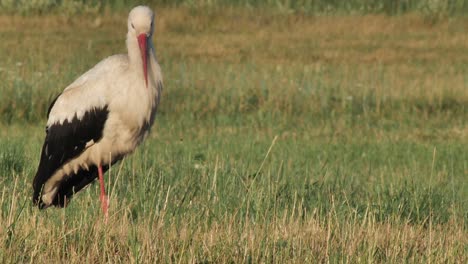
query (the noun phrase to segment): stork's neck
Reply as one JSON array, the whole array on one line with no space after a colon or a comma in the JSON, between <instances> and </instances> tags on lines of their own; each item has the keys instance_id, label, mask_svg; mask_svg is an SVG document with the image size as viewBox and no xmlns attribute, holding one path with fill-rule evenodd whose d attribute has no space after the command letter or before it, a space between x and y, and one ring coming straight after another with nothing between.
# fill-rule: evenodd
<instances>
[{"instance_id":1,"label":"stork's neck","mask_svg":"<svg viewBox=\"0 0 468 264\"><path fill-rule=\"evenodd\" d=\"M136 37L130 34L127 34L127 37L126 42L129 60L129 66L132 70L137 72L141 76L143 76L143 63L137 39ZM148 52L148 56L151 57L153 53L151 51L153 47L152 41L149 37L147 46L149 50L150 48L150 52ZM148 69L148 72L151 72L150 69L151 66L149 62L147 65ZM152 58L147 58L149 59L148 61Z\"/></svg>"}]
</instances>

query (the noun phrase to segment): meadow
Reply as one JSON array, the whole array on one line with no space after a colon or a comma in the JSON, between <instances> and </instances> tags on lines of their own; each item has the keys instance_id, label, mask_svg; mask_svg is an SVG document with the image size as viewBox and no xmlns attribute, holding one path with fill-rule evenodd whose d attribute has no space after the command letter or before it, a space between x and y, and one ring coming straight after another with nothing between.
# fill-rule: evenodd
<instances>
[{"instance_id":1,"label":"meadow","mask_svg":"<svg viewBox=\"0 0 468 264\"><path fill-rule=\"evenodd\" d=\"M467 263L468 256L468 18L460 15L428 15L410 12L401 15L336 13L323 15L239 6L209 9L158 5L154 42L165 79L163 97L152 133L135 153L114 166L105 176L110 194L110 219L105 225L100 207L98 184L93 184L75 196L67 208L40 211L31 205L32 183L44 137L47 107L55 96L73 80L106 56L125 52L126 11L121 9L69 15L57 13L25 15L5 12L0 18L0 263L105 263Z\"/></svg>"}]
</instances>

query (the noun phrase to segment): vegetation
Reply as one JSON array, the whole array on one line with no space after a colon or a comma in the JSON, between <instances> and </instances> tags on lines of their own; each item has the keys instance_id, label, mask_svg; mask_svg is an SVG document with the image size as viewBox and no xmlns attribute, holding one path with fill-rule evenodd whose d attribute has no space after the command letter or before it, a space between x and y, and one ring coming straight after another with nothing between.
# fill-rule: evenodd
<instances>
[{"instance_id":1,"label":"vegetation","mask_svg":"<svg viewBox=\"0 0 468 264\"><path fill-rule=\"evenodd\" d=\"M216 8L204 11L181 1L175 5L159 7L154 40L165 78L164 96L151 136L134 154L112 168L106 176L111 202L109 222L104 225L96 183L77 195L68 208L40 211L31 206L32 183L44 134L45 115L50 102L64 87L104 57L125 51L126 15L124 11L97 11L96 15L81 14L67 17L53 12L40 16L0 16L0 134L0 262L9 263L66 261L70 263L98 262L291 263L335 262L368 263L466 263L468 259L468 188L466 180L468 176L468 46L467 19L462 16L434 18L416 14L394 17L374 14L361 16L337 13L332 16L315 16L255 8L254 1L242 1L230 8ZM274 6L282 1L264 1L265 5ZM224 1L205 1L206 5ZM82 2L92 7L95 1ZM68 1L53 1L62 5Z\"/></svg>"},{"instance_id":2,"label":"vegetation","mask_svg":"<svg viewBox=\"0 0 468 264\"><path fill-rule=\"evenodd\" d=\"M289 0L201 0L197 1L189 0L148 0L143 2L148 5L155 5L167 7L183 7L192 9L194 11L206 12L208 10L220 10L228 8L267 9L271 11L283 13L322 14L347 14L351 13L358 14L381 13L391 15L397 15L412 12L416 12L428 15L444 16L451 15L466 15L468 12L468 1L464 0L408 0L404 1L396 0L302 0L295 1ZM0 5L2 13L43 14L47 14L53 12L58 12L67 14L86 13L97 13L110 10L117 11L127 10L129 6L139 5L143 1L131 0L20 0L0 0Z\"/></svg>"}]
</instances>

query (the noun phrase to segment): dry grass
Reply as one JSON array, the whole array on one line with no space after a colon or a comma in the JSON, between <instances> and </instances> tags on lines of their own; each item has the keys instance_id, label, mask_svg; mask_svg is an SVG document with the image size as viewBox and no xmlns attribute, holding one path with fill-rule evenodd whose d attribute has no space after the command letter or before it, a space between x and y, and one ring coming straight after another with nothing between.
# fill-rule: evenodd
<instances>
[{"instance_id":1,"label":"dry grass","mask_svg":"<svg viewBox=\"0 0 468 264\"><path fill-rule=\"evenodd\" d=\"M351 216L345 221L336 219L332 210L324 219L315 214L298 216L286 212L271 219L271 222L258 224L247 219L240 222L234 212L217 221L203 221L194 223L191 219L182 220L177 217L167 217L162 209L155 218L136 222L132 221L132 214L127 207L115 211L108 224L104 225L100 216L84 216L73 219L59 213L53 215L59 218L51 220L35 214L10 228L4 226L0 228L0 244L4 245L1 257L5 260L15 259L22 262L33 260L37 263L64 261L71 263L96 262L143 262L147 263L164 262L216 263L273 262L277 263L332 262L396 263L402 261L414 263L425 263L429 261L455 263L465 263L467 259L465 250L468 242L466 233L457 221L441 225L434 225L429 222L427 225L415 225L392 220L388 222L380 222L368 215L361 219L357 215ZM0 219L1 223L9 223L4 219Z\"/></svg>"}]
</instances>

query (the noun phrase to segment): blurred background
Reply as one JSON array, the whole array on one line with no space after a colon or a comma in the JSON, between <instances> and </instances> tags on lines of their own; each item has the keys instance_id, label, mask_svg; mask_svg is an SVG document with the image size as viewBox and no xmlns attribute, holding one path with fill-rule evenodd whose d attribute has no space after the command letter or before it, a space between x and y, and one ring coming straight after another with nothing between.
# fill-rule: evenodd
<instances>
[{"instance_id":1,"label":"blurred background","mask_svg":"<svg viewBox=\"0 0 468 264\"><path fill-rule=\"evenodd\" d=\"M266 9L286 13L317 14L380 14L397 15L412 12L420 12L428 14L450 15L461 14L466 14L468 10L468 3L464 0L455 0L451 1L437 0L352 0L348 1L344 0L299 0L295 1L287 0L202 0L198 1L190 0L152 0L146 1L124 0L10 0L0 0L2 13L19 14L47 14L53 12L63 12L68 14L83 13L93 13L111 10L116 11L120 11L128 9L129 7L141 4L162 6L167 7L184 7L196 9L221 9L233 7L239 8L258 9Z\"/></svg>"}]
</instances>

